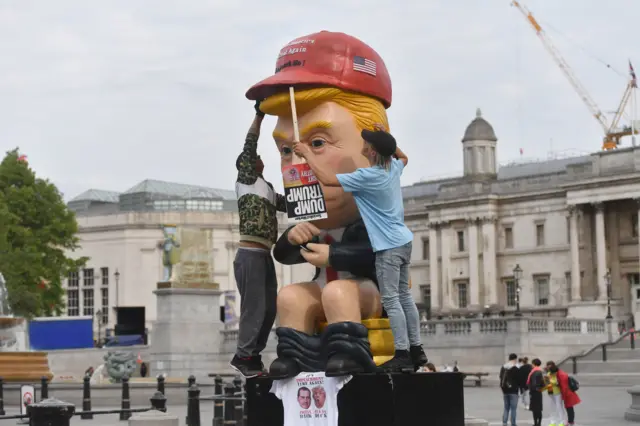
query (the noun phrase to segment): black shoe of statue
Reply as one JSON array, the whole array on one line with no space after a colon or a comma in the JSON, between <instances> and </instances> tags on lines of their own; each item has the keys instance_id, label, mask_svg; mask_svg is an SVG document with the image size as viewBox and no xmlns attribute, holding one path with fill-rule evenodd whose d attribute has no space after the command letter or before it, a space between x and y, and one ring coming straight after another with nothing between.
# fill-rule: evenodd
<instances>
[{"instance_id":1,"label":"black shoe of statue","mask_svg":"<svg viewBox=\"0 0 640 426\"><path fill-rule=\"evenodd\" d=\"M409 351L405 350L396 350L393 358L378 367L378 370L382 372L411 372L415 371L413 362Z\"/></svg>"},{"instance_id":2,"label":"black shoe of statue","mask_svg":"<svg viewBox=\"0 0 640 426\"><path fill-rule=\"evenodd\" d=\"M417 346L410 346L410 356L414 366L415 371L416 370L428 363L428 359L421 345Z\"/></svg>"},{"instance_id":3,"label":"black shoe of statue","mask_svg":"<svg viewBox=\"0 0 640 426\"><path fill-rule=\"evenodd\" d=\"M284 379L294 377L298 375L302 371L299 365L294 359L288 358L280 358L275 359L270 366L268 374L270 378L277 379Z\"/></svg>"},{"instance_id":4,"label":"black shoe of statue","mask_svg":"<svg viewBox=\"0 0 640 426\"><path fill-rule=\"evenodd\" d=\"M325 370L325 375L328 377L337 377L347 375L364 373L367 372L367 368L359 363L347 354L334 354L327 362Z\"/></svg>"},{"instance_id":5,"label":"black shoe of statue","mask_svg":"<svg viewBox=\"0 0 640 426\"><path fill-rule=\"evenodd\" d=\"M244 358L238 357L236 354L231 361L230 366L239 373L246 378L251 378L259 376L263 374L264 370L264 366L261 360L261 356L255 356Z\"/></svg>"}]
</instances>

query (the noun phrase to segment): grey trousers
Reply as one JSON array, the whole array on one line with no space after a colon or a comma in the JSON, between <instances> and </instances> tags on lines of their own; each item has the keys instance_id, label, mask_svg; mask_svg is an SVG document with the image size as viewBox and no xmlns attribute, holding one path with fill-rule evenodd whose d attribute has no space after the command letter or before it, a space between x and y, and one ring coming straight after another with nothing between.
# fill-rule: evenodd
<instances>
[{"instance_id":1,"label":"grey trousers","mask_svg":"<svg viewBox=\"0 0 640 426\"><path fill-rule=\"evenodd\" d=\"M237 286L241 297L238 345L236 355L241 358L245 358L258 355L263 351L266 346L276 315L277 280L273 261L270 251L240 247L237 252L234 262L234 270Z\"/></svg>"}]
</instances>

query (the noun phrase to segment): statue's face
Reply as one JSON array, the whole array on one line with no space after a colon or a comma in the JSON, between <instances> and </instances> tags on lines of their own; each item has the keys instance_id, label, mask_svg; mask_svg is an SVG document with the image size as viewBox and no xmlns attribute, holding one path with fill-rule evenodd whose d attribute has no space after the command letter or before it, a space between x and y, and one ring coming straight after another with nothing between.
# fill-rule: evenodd
<instances>
[{"instance_id":1,"label":"statue's face","mask_svg":"<svg viewBox=\"0 0 640 426\"><path fill-rule=\"evenodd\" d=\"M298 122L301 142L307 143L316 155L320 165L337 174L353 172L358 167L368 167L369 163L362 154L364 141L352 115L348 110L333 102L326 102L305 114L298 117ZM359 214L352 195L344 192L341 187L322 187L329 218L313 222L318 227L324 229L338 228L350 224L358 218ZM281 167L305 162L305 160L295 155L292 149L294 136L292 117L279 117L273 134L276 144L281 155Z\"/></svg>"}]
</instances>

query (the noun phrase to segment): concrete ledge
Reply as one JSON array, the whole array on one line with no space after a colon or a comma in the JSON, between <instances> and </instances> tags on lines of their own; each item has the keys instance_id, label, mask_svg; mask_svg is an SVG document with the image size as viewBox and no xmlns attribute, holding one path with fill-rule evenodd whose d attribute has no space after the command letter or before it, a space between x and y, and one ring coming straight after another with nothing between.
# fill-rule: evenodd
<instances>
[{"instance_id":1,"label":"concrete ledge","mask_svg":"<svg viewBox=\"0 0 640 426\"><path fill-rule=\"evenodd\" d=\"M630 407L626 411L624 415L625 420L635 422L640 422L640 386L633 386L627 391L631 396L632 401Z\"/></svg>"},{"instance_id":2,"label":"concrete ledge","mask_svg":"<svg viewBox=\"0 0 640 426\"><path fill-rule=\"evenodd\" d=\"M157 411L156 410L138 414L137 414L129 419L129 426L179 426L179 420L177 416L175 416Z\"/></svg>"}]
</instances>

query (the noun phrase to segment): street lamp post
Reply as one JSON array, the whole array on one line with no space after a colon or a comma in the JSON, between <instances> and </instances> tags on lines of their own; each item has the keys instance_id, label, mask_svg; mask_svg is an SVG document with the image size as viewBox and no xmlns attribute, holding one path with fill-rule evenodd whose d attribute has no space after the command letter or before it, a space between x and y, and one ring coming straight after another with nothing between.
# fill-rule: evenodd
<instances>
[{"instance_id":1,"label":"street lamp post","mask_svg":"<svg viewBox=\"0 0 640 426\"><path fill-rule=\"evenodd\" d=\"M513 269L513 273L515 281L516 291L515 299L516 303L516 309L515 316L522 316L520 309L520 292L521 294L520 280L523 272L519 264L516 264L515 268Z\"/></svg>"},{"instance_id":2,"label":"street lamp post","mask_svg":"<svg viewBox=\"0 0 640 426\"><path fill-rule=\"evenodd\" d=\"M119 284L120 274L117 268L114 274L116 283L116 287L115 308L117 309L119 306Z\"/></svg>"},{"instance_id":3,"label":"street lamp post","mask_svg":"<svg viewBox=\"0 0 640 426\"><path fill-rule=\"evenodd\" d=\"M97 310L99 311L95 312L95 316L97 321L98 327L98 333L97 346L100 347L101 347L101 337L102 317L102 312L101 310Z\"/></svg>"},{"instance_id":4,"label":"street lamp post","mask_svg":"<svg viewBox=\"0 0 640 426\"><path fill-rule=\"evenodd\" d=\"M612 291L611 274L610 270L607 270L607 272L604 277L607 293L607 314L606 319L608 320L613 319L613 317L611 313L611 295Z\"/></svg>"}]
</instances>

